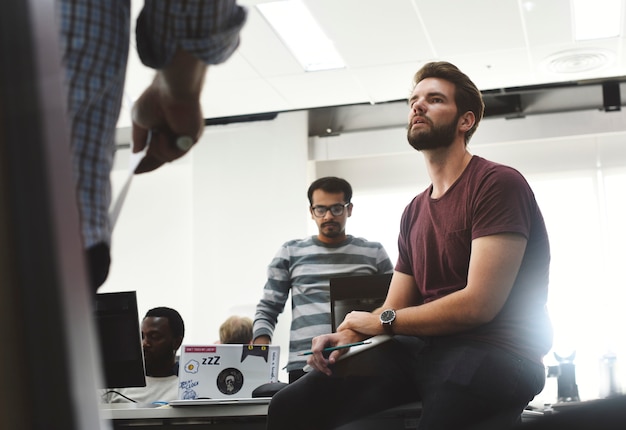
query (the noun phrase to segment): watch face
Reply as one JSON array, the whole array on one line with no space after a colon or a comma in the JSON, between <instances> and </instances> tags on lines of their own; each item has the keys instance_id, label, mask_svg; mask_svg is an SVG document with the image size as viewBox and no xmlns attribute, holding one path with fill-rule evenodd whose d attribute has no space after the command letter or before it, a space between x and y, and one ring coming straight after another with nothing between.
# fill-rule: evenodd
<instances>
[{"instance_id":1,"label":"watch face","mask_svg":"<svg viewBox=\"0 0 626 430\"><path fill-rule=\"evenodd\" d=\"M380 318L381 322L384 324L388 324L392 322L395 318L395 311L393 310L386 310L381 313Z\"/></svg>"}]
</instances>

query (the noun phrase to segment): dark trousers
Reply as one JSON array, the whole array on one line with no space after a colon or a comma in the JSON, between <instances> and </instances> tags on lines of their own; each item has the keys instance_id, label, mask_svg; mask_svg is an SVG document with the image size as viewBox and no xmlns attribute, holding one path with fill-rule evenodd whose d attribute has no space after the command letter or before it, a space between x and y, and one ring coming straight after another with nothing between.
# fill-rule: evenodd
<instances>
[{"instance_id":1,"label":"dark trousers","mask_svg":"<svg viewBox=\"0 0 626 430\"><path fill-rule=\"evenodd\" d=\"M397 336L392 340L338 362L333 369L333 376L329 377L316 371L311 372L278 392L272 399L268 413L268 430L304 429L330 429L392 407L421 400L422 409L418 429L465 429L488 422L491 428L504 429L517 422L523 409L534 396L542 390L545 380L545 370L543 365L522 358L498 348L480 342L443 340L437 338L424 341L415 337Z\"/></svg>"},{"instance_id":2,"label":"dark trousers","mask_svg":"<svg viewBox=\"0 0 626 430\"><path fill-rule=\"evenodd\" d=\"M303 370L296 370L288 372L289 382L290 384L296 381L305 375L306 375L306 372Z\"/></svg>"}]
</instances>

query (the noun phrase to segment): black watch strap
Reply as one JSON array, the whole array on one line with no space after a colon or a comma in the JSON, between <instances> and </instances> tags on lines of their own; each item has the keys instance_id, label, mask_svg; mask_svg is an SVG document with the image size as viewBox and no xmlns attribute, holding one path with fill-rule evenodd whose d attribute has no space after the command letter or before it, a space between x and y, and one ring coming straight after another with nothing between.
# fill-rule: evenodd
<instances>
[{"instance_id":1,"label":"black watch strap","mask_svg":"<svg viewBox=\"0 0 626 430\"><path fill-rule=\"evenodd\" d=\"M384 330L387 335L393 335L393 324L396 318L396 311L392 309L388 309L383 311L380 315L380 320Z\"/></svg>"}]
</instances>

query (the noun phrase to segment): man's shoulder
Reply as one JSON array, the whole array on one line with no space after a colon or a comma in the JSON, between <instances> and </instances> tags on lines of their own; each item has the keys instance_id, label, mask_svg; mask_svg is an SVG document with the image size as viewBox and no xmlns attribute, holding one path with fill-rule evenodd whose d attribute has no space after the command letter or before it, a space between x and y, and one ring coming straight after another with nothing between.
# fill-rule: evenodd
<instances>
[{"instance_id":1,"label":"man's shoulder","mask_svg":"<svg viewBox=\"0 0 626 430\"><path fill-rule=\"evenodd\" d=\"M365 248L385 249L384 248L381 242L376 241L372 241L362 237L350 237L350 241L348 243L349 245L354 246Z\"/></svg>"},{"instance_id":2,"label":"man's shoulder","mask_svg":"<svg viewBox=\"0 0 626 430\"><path fill-rule=\"evenodd\" d=\"M382 247L382 245L380 242L374 241L369 240L363 237L351 237L351 243L357 245L369 246L374 247Z\"/></svg>"},{"instance_id":3,"label":"man's shoulder","mask_svg":"<svg viewBox=\"0 0 626 430\"><path fill-rule=\"evenodd\" d=\"M283 242L282 248L298 248L310 246L314 245L313 237L309 235L309 237L294 239L289 240L284 243Z\"/></svg>"},{"instance_id":4,"label":"man's shoulder","mask_svg":"<svg viewBox=\"0 0 626 430\"><path fill-rule=\"evenodd\" d=\"M478 156L474 156L475 164L474 163L475 169L486 174L491 174L507 176L508 175L512 175L516 177L522 177L522 174L518 170L513 167L486 159Z\"/></svg>"}]
</instances>

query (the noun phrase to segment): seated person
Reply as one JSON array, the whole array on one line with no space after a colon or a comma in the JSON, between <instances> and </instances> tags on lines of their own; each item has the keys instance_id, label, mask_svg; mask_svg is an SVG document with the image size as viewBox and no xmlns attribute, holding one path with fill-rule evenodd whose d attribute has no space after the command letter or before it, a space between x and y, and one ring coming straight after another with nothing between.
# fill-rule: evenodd
<instances>
[{"instance_id":1,"label":"seated person","mask_svg":"<svg viewBox=\"0 0 626 430\"><path fill-rule=\"evenodd\" d=\"M225 320L219 329L219 334L220 338L219 343L224 344L248 344L252 343L252 337L253 333L252 330L253 322L250 317L232 316Z\"/></svg>"},{"instance_id":2,"label":"seated person","mask_svg":"<svg viewBox=\"0 0 626 430\"><path fill-rule=\"evenodd\" d=\"M183 341L185 328L182 318L176 310L166 307L157 307L148 311L142 321L141 329L146 378L146 387L130 387L106 390L102 396L102 402L107 403L120 403L129 402L144 403L167 402L178 399L178 364L176 360L176 353Z\"/></svg>"},{"instance_id":3,"label":"seated person","mask_svg":"<svg viewBox=\"0 0 626 430\"><path fill-rule=\"evenodd\" d=\"M384 305L374 312L353 311L348 314L334 333L313 337L308 364L314 369L275 395L269 406L266 430L329 430L376 412L415 401L422 402L417 429L509 429L519 422L521 414L530 400L543 389L545 381L543 358L552 347L552 331L546 304L548 295L550 252L547 230L534 194L524 177L514 169L471 154L466 147L485 110L481 92L468 76L451 63L433 62L424 65L414 76L408 115L408 143L423 154L431 184L408 204L401 218L398 246L399 255ZM349 361L338 361L346 348L323 354L323 348L359 341L383 333L393 338L381 346L355 356ZM354 369L356 363L363 365L363 371L356 373ZM372 362L373 356L381 360L379 366ZM564 425L544 428L571 428Z\"/></svg>"}]
</instances>

